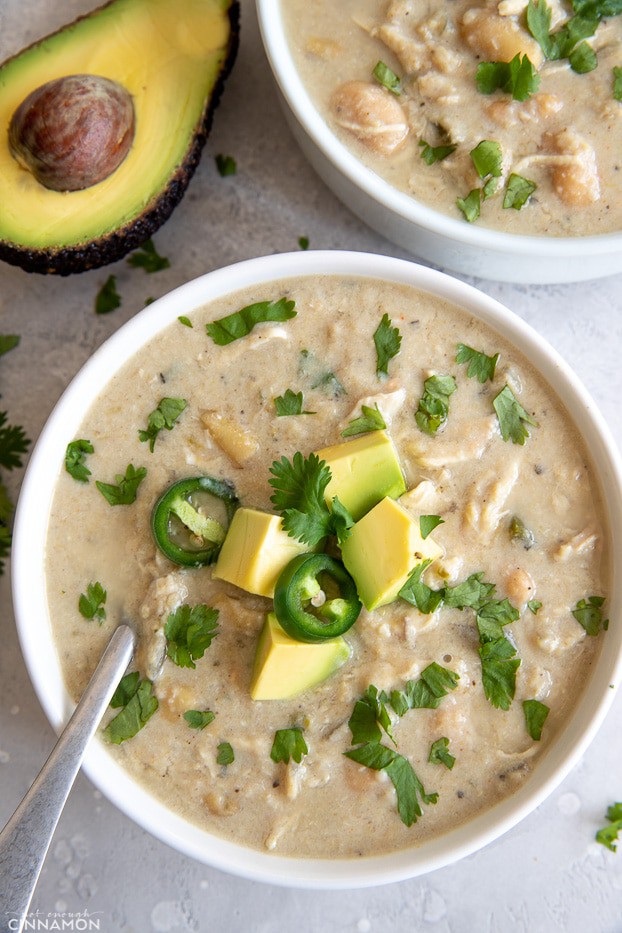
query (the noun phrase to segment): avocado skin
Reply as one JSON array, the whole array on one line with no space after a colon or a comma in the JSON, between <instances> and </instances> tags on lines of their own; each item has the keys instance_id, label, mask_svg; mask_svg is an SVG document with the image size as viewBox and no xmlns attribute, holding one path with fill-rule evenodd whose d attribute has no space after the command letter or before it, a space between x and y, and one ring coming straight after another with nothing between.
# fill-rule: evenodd
<instances>
[{"instance_id":1,"label":"avocado skin","mask_svg":"<svg viewBox=\"0 0 622 933\"><path fill-rule=\"evenodd\" d=\"M231 29L226 59L195 131L192 144L183 163L169 181L165 189L144 212L126 225L84 245L44 249L30 249L14 245L0 240L0 260L19 267L28 272L65 276L98 268L117 261L139 247L163 225L184 196L187 187L199 163L226 80L234 65L239 45L240 11L238 0L233 0L228 12ZM38 45L43 40L39 39L28 48ZM21 49L19 56L27 49Z\"/></svg>"}]
</instances>

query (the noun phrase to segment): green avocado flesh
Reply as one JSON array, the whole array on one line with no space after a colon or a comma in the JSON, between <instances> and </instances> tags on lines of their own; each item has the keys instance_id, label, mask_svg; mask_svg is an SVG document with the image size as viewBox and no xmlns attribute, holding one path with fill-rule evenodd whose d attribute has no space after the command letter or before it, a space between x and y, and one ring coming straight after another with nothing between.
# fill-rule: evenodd
<instances>
[{"instance_id":1,"label":"green avocado flesh","mask_svg":"<svg viewBox=\"0 0 622 933\"><path fill-rule=\"evenodd\" d=\"M0 141L0 258L32 271L66 274L100 266L118 259L147 239L168 217L181 198L198 162L223 82L232 65L237 45L238 3L234 0L114 0L30 47L0 66L0 127L7 128L16 108L34 89L54 79L74 74L93 74L112 79L127 89L133 98L136 126L133 144L123 163L103 181L81 191L61 192L46 189L10 154L6 128Z\"/></svg>"}]
</instances>

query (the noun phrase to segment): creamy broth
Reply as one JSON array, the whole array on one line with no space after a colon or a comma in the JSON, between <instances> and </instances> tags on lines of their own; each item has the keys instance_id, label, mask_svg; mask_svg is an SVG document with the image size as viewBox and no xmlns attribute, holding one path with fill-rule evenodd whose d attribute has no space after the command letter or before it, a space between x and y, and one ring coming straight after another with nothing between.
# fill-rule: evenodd
<instances>
[{"instance_id":1,"label":"creamy broth","mask_svg":"<svg viewBox=\"0 0 622 933\"><path fill-rule=\"evenodd\" d=\"M61 471L50 518L46 560L50 614L64 676L73 698L79 698L116 623L131 618L141 637L135 665L145 675L168 615L180 603L218 608L220 632L193 671L166 660L153 682L159 708L141 731L110 752L130 773L171 808L209 831L251 847L290 856L333 857L368 855L420 844L477 815L519 788L572 714L603 637L589 637L571 613L579 599L608 592L602 554L607 532L586 449L557 397L521 354L496 333L458 308L416 289L373 280L327 276L286 280L237 293L192 312L193 329L176 322L159 334L116 374L87 415L77 435L93 442L90 483L82 485ZM403 600L362 615L345 637L353 649L350 660L328 680L293 700L252 702L249 689L255 646L270 602L214 578L210 568L182 569L159 554L150 535L150 513L157 498L173 481L203 473L232 481L243 505L270 509L269 467L274 460L339 442L341 432L364 404L379 406L400 457L409 492L401 500L415 516L434 513L444 519L432 535L445 554L423 578L433 588L460 582L478 571L520 610L520 619L506 629L520 656L515 698L507 712L493 708L484 695L474 612L444 607L426 616ZM409 829L399 820L393 787L384 772L374 772L343 757L350 746L349 718L356 701L371 683L387 691L401 688L433 661L459 674L458 685L435 710L411 709L395 727L395 739L427 790L440 796ZM248 304L284 295L296 300L297 317L282 324L264 324L229 346L215 346L205 334L205 323ZM454 374L457 384L446 424L434 438L421 432L413 417L430 373ZM491 401L506 383L537 423L523 447L502 440ZM152 454L137 434L163 395L187 399L187 407L171 431L161 431ZM95 487L94 479L110 482L130 463L148 468L134 504L111 507ZM401 351L390 363L388 380L378 379L373 334L385 312L403 335ZM245 461L236 463L206 430L205 411L216 410L245 434ZM298 764L276 764L269 757L275 730L301 725L310 753ZM482 385L454 361L459 341L499 358L494 382ZM78 598L94 580L107 588L107 618L101 626L78 613ZM540 742L531 741L521 708L524 699L538 699L551 708ZM273 399L289 388L304 393L305 407L315 415L276 417ZM456 761L452 771L427 761L431 742L446 736ZM515 514L531 529L536 543L528 549L509 536L509 523ZM216 719L201 732L188 728L184 711L212 709ZM217 745L230 741L236 760L225 768L216 763ZM335 382L313 388L319 371L334 373L345 391L334 391ZM301 364L301 350L309 350L319 367L313 372ZM536 615L526 606L529 599L543 604Z\"/></svg>"},{"instance_id":2,"label":"creamy broth","mask_svg":"<svg viewBox=\"0 0 622 933\"><path fill-rule=\"evenodd\" d=\"M527 2L510 0L473 4L465 0L437 3L408 0L349 0L336 4L327 0L282 0L281 9L299 74L319 111L344 144L367 165L395 187L456 218L463 218L455 200L482 186L469 153L483 140L498 142L504 159L496 193L482 202L479 224L512 233L558 236L579 236L618 231L622 226L622 181L620 169L622 142L622 104L614 98L614 67L622 65L622 17L602 20L589 42L597 54L598 66L589 73L577 74L567 61L543 61L541 48L524 26ZM510 61L518 51L539 68L540 88L523 102L500 90L485 95L476 88L476 68L482 62ZM521 210L502 207L508 179L512 172L538 185ZM398 97L374 82L372 72L378 61L384 62L401 78L402 92ZM429 166L423 161L419 144L423 139L433 147L450 143L457 147L448 157ZM561 29L573 13L569 2L552 0L552 30Z\"/></svg>"}]
</instances>

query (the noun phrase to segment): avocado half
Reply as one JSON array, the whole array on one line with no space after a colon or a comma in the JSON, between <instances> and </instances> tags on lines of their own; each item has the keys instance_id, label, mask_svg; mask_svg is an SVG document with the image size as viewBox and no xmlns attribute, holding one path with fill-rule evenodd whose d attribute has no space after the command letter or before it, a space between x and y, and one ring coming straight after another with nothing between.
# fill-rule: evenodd
<instances>
[{"instance_id":1,"label":"avocado half","mask_svg":"<svg viewBox=\"0 0 622 933\"><path fill-rule=\"evenodd\" d=\"M91 269L116 261L148 239L168 218L181 199L198 164L226 78L234 62L238 43L239 6L237 0L114 0L30 46L0 66L0 259L32 272L66 275ZM34 89L55 78L84 73L100 75L122 84L133 97L136 125L134 143L122 164L106 179L84 190L60 192L45 188L13 158L9 149L8 126L17 107Z\"/></svg>"}]
</instances>

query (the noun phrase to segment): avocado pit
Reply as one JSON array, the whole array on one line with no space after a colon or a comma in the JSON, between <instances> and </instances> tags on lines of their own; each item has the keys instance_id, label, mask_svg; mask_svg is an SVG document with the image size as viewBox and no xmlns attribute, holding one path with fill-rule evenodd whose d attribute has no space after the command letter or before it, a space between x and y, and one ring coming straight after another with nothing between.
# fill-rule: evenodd
<instances>
[{"instance_id":1,"label":"avocado pit","mask_svg":"<svg viewBox=\"0 0 622 933\"><path fill-rule=\"evenodd\" d=\"M112 80L97 75L79 74L55 79L40 86L30 93L14 112L9 125L9 148L14 158L46 188L63 192L81 190L92 186L108 177L120 166L131 148L135 130L135 115L132 97L123 86Z\"/></svg>"}]
</instances>

